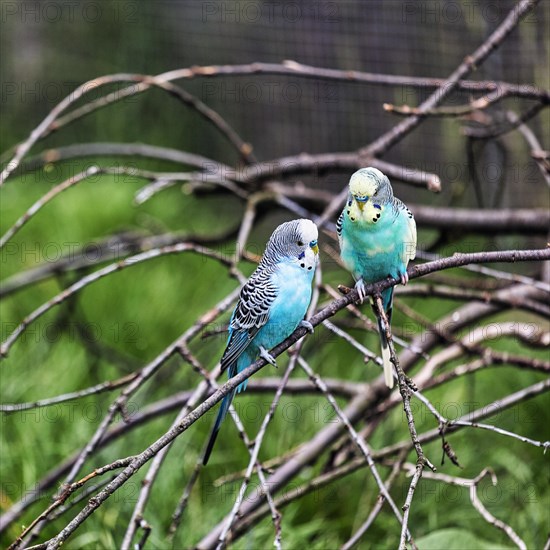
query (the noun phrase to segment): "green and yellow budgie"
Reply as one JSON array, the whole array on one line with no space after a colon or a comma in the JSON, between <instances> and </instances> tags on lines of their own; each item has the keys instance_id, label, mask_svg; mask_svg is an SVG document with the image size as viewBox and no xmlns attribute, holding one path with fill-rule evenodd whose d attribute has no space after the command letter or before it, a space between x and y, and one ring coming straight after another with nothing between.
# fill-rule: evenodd
<instances>
[{"instance_id":1,"label":"green and yellow budgie","mask_svg":"<svg viewBox=\"0 0 550 550\"><path fill-rule=\"evenodd\" d=\"M408 283L407 264L416 254L416 226L412 213L400 200L394 197L389 179L376 168L369 167L361 169L354 173L350 179L348 200L337 222L337 229L341 252L341 258L356 280L356 287L362 303L364 296L365 283L373 283L390 276L401 280L402 285ZM378 318L385 382L391 388L394 382L393 372L387 340L382 321ZM388 320L391 324L393 293L393 286L382 292L381 296Z\"/></svg>"}]
</instances>

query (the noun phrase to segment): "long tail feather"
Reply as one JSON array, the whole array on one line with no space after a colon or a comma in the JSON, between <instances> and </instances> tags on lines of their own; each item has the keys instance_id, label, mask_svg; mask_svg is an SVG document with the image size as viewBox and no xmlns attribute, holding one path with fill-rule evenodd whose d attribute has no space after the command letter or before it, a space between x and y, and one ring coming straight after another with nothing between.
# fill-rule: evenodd
<instances>
[{"instance_id":1,"label":"long tail feather","mask_svg":"<svg viewBox=\"0 0 550 550\"><path fill-rule=\"evenodd\" d=\"M206 466L215 443L221 425L226 416L230 406L236 393L236 389L235 389L223 398L218 415L212 429L208 443L204 454L203 461L203 465Z\"/></svg>"},{"instance_id":2,"label":"long tail feather","mask_svg":"<svg viewBox=\"0 0 550 550\"><path fill-rule=\"evenodd\" d=\"M383 362L384 376L386 385L391 389L394 385L394 379L393 375L394 369L391 360L391 356L387 339L385 328L382 323L381 319L377 316L381 345L381 353ZM383 303L386 312L386 316L391 327L392 308L393 300L393 287L391 287L382 293Z\"/></svg>"},{"instance_id":3,"label":"long tail feather","mask_svg":"<svg viewBox=\"0 0 550 550\"><path fill-rule=\"evenodd\" d=\"M394 384L393 369L393 365L391 361L391 357L388 342L386 336L385 330L383 326L380 318L378 318L378 323L381 345L381 353L383 361L384 376L386 385L390 388L393 388Z\"/></svg>"}]
</instances>

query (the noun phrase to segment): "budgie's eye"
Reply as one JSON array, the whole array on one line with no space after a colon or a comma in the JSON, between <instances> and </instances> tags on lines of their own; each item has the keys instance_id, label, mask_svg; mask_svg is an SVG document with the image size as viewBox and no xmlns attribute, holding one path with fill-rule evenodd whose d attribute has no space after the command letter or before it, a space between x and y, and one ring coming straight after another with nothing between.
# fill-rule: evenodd
<instances>
[{"instance_id":1,"label":"budgie's eye","mask_svg":"<svg viewBox=\"0 0 550 550\"><path fill-rule=\"evenodd\" d=\"M304 242L300 240L297 242L298 246L303 246L304 244Z\"/></svg>"}]
</instances>

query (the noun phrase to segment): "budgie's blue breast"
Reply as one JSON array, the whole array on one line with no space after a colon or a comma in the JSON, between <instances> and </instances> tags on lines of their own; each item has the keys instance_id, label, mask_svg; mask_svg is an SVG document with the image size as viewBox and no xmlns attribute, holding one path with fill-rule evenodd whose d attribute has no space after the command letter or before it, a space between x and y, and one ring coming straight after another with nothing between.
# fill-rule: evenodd
<instances>
[{"instance_id":1,"label":"budgie's blue breast","mask_svg":"<svg viewBox=\"0 0 550 550\"><path fill-rule=\"evenodd\" d=\"M262 346L267 349L272 348L290 335L304 318L311 299L313 270L308 271L300 268L297 262L285 262L279 264L272 276L272 281L278 289L277 296L272 304L269 318L267 322L260 330L252 343L258 348Z\"/></svg>"},{"instance_id":2,"label":"budgie's blue breast","mask_svg":"<svg viewBox=\"0 0 550 550\"><path fill-rule=\"evenodd\" d=\"M278 289L276 297L271 306L268 320L260 329L237 362L237 373L255 361L258 356L260 347L269 350L292 334L297 327L304 318L311 299L312 287L311 288L314 271L301 268L296 261L285 261L278 264L272 275L272 282ZM246 387L248 380L245 380L239 387L238 392L243 391Z\"/></svg>"}]
</instances>

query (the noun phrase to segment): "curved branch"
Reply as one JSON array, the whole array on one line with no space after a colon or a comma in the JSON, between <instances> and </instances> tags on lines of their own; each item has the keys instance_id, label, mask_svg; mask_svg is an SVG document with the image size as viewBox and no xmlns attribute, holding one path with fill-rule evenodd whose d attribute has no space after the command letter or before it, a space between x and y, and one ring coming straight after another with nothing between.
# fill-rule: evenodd
<instances>
[{"instance_id":1,"label":"curved branch","mask_svg":"<svg viewBox=\"0 0 550 550\"><path fill-rule=\"evenodd\" d=\"M77 158L123 156L133 156L156 159L196 168L207 173L224 175L234 173L233 168L218 161L196 154L171 148L139 143L126 143L92 142L47 149L36 155L31 157L18 168L17 175L42 168L48 164Z\"/></svg>"},{"instance_id":2,"label":"curved branch","mask_svg":"<svg viewBox=\"0 0 550 550\"><path fill-rule=\"evenodd\" d=\"M27 328L32 323L51 309L64 301L90 284L106 276L130 266L165 255L189 251L193 251L208 257L214 258L226 265L230 265L229 260L222 255L206 248L198 246L188 242L184 242L149 250L124 259L96 271L84 277L58 294L53 298L35 310L23 320L0 346L0 357L6 357L12 345Z\"/></svg>"},{"instance_id":3,"label":"curved branch","mask_svg":"<svg viewBox=\"0 0 550 550\"><path fill-rule=\"evenodd\" d=\"M119 260L132 254L184 242L191 243L195 245L213 245L224 241L236 234L236 229L229 229L228 231L211 237L178 233L168 233L153 235L130 231L111 235L101 240L90 243L79 249L72 251L53 262L47 262L14 275L2 281L0 288L0 299L28 286L54 276L60 273L91 267L112 260ZM89 254L92 247L94 254Z\"/></svg>"},{"instance_id":4,"label":"curved branch","mask_svg":"<svg viewBox=\"0 0 550 550\"><path fill-rule=\"evenodd\" d=\"M221 116L187 91L172 83L150 75L129 74L121 73L97 78L80 85L70 94L61 101L35 129L27 139L16 147L14 156L6 165L0 174L0 187L12 171L16 169L22 159L37 141L60 127L56 120L64 110L91 91L109 84L121 82L138 82L137 86L128 87L132 92L126 95L124 90L114 93L114 101L118 101L127 95L132 95L136 93L142 83L142 92L152 86L165 90L186 104L191 106L204 118L215 126L235 147L243 159L248 163L255 162L255 158L252 154L251 146L243 141L238 135ZM69 116L71 121L83 115L71 113ZM83 106L86 113L95 110L88 105Z\"/></svg>"},{"instance_id":5,"label":"curved branch","mask_svg":"<svg viewBox=\"0 0 550 550\"><path fill-rule=\"evenodd\" d=\"M528 234L532 233L546 235L550 226L550 211L544 208L524 209L483 209L435 207L416 204L408 204L409 208L413 213L418 226L451 229L458 229L468 232L487 233L491 234L512 233L516 232Z\"/></svg>"}]
</instances>

